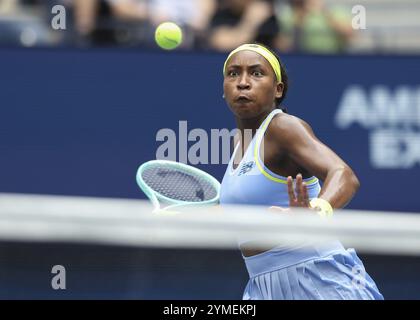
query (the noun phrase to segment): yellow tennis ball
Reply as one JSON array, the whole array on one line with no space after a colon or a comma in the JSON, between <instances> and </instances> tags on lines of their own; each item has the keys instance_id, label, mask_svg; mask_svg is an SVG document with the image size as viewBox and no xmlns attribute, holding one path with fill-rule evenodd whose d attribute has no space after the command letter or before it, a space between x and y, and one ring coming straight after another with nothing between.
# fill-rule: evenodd
<instances>
[{"instance_id":1,"label":"yellow tennis ball","mask_svg":"<svg viewBox=\"0 0 420 320\"><path fill-rule=\"evenodd\" d=\"M158 45L162 48L166 50L170 50L174 49L179 46L182 42L182 31L180 27L174 23L170 22L164 22L157 27L155 34L155 40Z\"/></svg>"}]
</instances>

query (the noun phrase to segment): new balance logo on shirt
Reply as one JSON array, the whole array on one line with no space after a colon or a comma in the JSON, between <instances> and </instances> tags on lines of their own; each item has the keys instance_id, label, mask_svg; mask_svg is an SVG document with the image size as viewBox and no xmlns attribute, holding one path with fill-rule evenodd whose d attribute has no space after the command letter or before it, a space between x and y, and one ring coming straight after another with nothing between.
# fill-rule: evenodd
<instances>
[{"instance_id":1,"label":"new balance logo on shirt","mask_svg":"<svg viewBox=\"0 0 420 320\"><path fill-rule=\"evenodd\" d=\"M255 161L250 161L248 162L247 162L243 164L242 165L238 174L238 176L240 176L247 173L248 172L252 170L252 169L255 165Z\"/></svg>"}]
</instances>

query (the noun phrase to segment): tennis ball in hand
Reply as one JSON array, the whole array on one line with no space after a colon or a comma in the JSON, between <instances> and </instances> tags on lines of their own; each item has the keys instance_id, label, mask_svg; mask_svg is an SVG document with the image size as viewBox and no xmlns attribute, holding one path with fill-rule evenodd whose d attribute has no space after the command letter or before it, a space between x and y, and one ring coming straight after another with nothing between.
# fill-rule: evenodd
<instances>
[{"instance_id":1,"label":"tennis ball in hand","mask_svg":"<svg viewBox=\"0 0 420 320\"><path fill-rule=\"evenodd\" d=\"M157 44L162 48L166 50L170 50L174 49L179 46L182 42L182 31L179 26L174 23L170 22L164 22L157 27L155 34L155 39Z\"/></svg>"}]
</instances>

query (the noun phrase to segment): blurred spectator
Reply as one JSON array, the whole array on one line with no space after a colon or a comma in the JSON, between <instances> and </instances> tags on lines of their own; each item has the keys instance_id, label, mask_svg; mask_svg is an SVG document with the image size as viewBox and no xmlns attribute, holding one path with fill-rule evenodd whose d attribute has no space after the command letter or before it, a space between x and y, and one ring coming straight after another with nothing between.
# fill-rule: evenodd
<instances>
[{"instance_id":1,"label":"blurred spectator","mask_svg":"<svg viewBox=\"0 0 420 320\"><path fill-rule=\"evenodd\" d=\"M115 40L118 44L125 45L145 46L146 44L150 42L148 38L150 37L149 11L148 0L106 0L109 7L109 11L114 20L114 26Z\"/></svg>"},{"instance_id":2,"label":"blurred spectator","mask_svg":"<svg viewBox=\"0 0 420 320\"><path fill-rule=\"evenodd\" d=\"M282 27L282 32L276 47L283 51L299 51L317 53L338 53L344 51L352 35L353 31L351 25L351 9L338 6L334 6L327 8L324 4L323 0L290 0L290 6L279 6L277 11L279 20Z\"/></svg>"},{"instance_id":3,"label":"blurred spectator","mask_svg":"<svg viewBox=\"0 0 420 320\"><path fill-rule=\"evenodd\" d=\"M119 44L131 44L145 46L154 46L154 32L156 27L161 23L165 21L171 21L176 23L184 30L184 35L183 48L193 48L197 39L206 30L209 19L215 9L214 0L179 0L175 1L171 0L107 0L105 5L109 7L109 11L115 20L116 40ZM91 27L94 19L91 15L87 22L80 25ZM87 5L84 3L80 5L82 12ZM90 12L94 11L91 6L87 6ZM74 0L83 2L86 0Z\"/></svg>"},{"instance_id":4,"label":"blurred spectator","mask_svg":"<svg viewBox=\"0 0 420 320\"><path fill-rule=\"evenodd\" d=\"M117 45L125 41L120 41L120 29L124 30L128 27L118 23L118 17L121 16L127 20L133 20L136 22L147 17L147 12L142 12L141 17L139 13L141 8L134 1L118 0L72 0L72 5L74 20L74 26L76 33L75 41L77 45L92 45L96 46L109 45Z\"/></svg>"},{"instance_id":5,"label":"blurred spectator","mask_svg":"<svg viewBox=\"0 0 420 320\"><path fill-rule=\"evenodd\" d=\"M0 1L0 15L8 14L8 13L16 11L18 6L18 0L4 0Z\"/></svg>"},{"instance_id":6,"label":"blurred spectator","mask_svg":"<svg viewBox=\"0 0 420 320\"><path fill-rule=\"evenodd\" d=\"M152 0L151 3L150 14L150 18L153 28L165 21L173 21L182 27L184 32L184 40L183 47L190 48L200 45L198 42L202 41L208 28L210 20L216 8L215 0L179 0L175 1L171 0Z\"/></svg>"},{"instance_id":7,"label":"blurred spectator","mask_svg":"<svg viewBox=\"0 0 420 320\"><path fill-rule=\"evenodd\" d=\"M74 12L74 23L75 29L81 37L86 37L90 35L93 31L95 29L99 4L99 0L73 0Z\"/></svg>"},{"instance_id":8,"label":"blurred spectator","mask_svg":"<svg viewBox=\"0 0 420 320\"><path fill-rule=\"evenodd\" d=\"M42 9L45 9L35 0L0 0L0 43L3 45L33 47L34 46L46 46L58 44L59 38L54 33L46 19L46 12Z\"/></svg>"},{"instance_id":9,"label":"blurred spectator","mask_svg":"<svg viewBox=\"0 0 420 320\"><path fill-rule=\"evenodd\" d=\"M374 5L368 0L361 1L362 5L369 6L369 24L369 29L356 32L351 27L352 14L349 1L345 1L346 6L339 0L316 0L0 0L0 46L124 46L155 47L154 34L157 25L164 21L172 21L180 25L184 32L184 41L181 48L186 49L208 48L220 51L228 51L245 42L259 42L285 52L324 53L361 52L420 52L419 38L420 22L416 14L420 8L420 1L402 0L398 1L380 0ZM66 9L66 30L53 30L51 23L54 16L51 9L56 5L63 5ZM396 16L391 22L389 17L392 12Z\"/></svg>"},{"instance_id":10,"label":"blurred spectator","mask_svg":"<svg viewBox=\"0 0 420 320\"><path fill-rule=\"evenodd\" d=\"M215 50L224 51L229 51L244 43L256 41L267 45L272 46L276 43L276 39L280 29L275 16L274 6L274 2L270 0L228 0L224 1L219 1L219 6L210 23L209 38L209 46Z\"/></svg>"},{"instance_id":11,"label":"blurred spectator","mask_svg":"<svg viewBox=\"0 0 420 320\"><path fill-rule=\"evenodd\" d=\"M256 42L267 45L273 48L275 47L279 40L281 28L280 24L275 13L275 6L276 0L265 0L270 6L270 15L268 19L264 21L264 22L260 27L257 33L255 40Z\"/></svg>"}]
</instances>

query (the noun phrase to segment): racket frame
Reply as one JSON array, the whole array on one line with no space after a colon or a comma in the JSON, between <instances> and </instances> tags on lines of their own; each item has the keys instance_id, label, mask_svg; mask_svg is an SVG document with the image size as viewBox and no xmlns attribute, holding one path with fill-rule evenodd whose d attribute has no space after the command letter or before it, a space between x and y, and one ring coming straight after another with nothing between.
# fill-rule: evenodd
<instances>
[{"instance_id":1,"label":"racket frame","mask_svg":"<svg viewBox=\"0 0 420 320\"><path fill-rule=\"evenodd\" d=\"M190 206L199 206L214 205L219 202L220 192L220 185L219 181L209 174L199 169L192 166L174 161L166 160L150 160L139 166L136 175L136 182L140 188L150 200L154 207L154 212L166 211L175 208ZM163 166L168 166L175 169L194 176L198 176L208 182L215 188L217 193L214 198L207 200L198 202L194 202L171 199L165 196L149 187L142 177L143 172L151 167L155 167L160 165ZM161 201L169 204L166 208L161 208Z\"/></svg>"}]
</instances>

